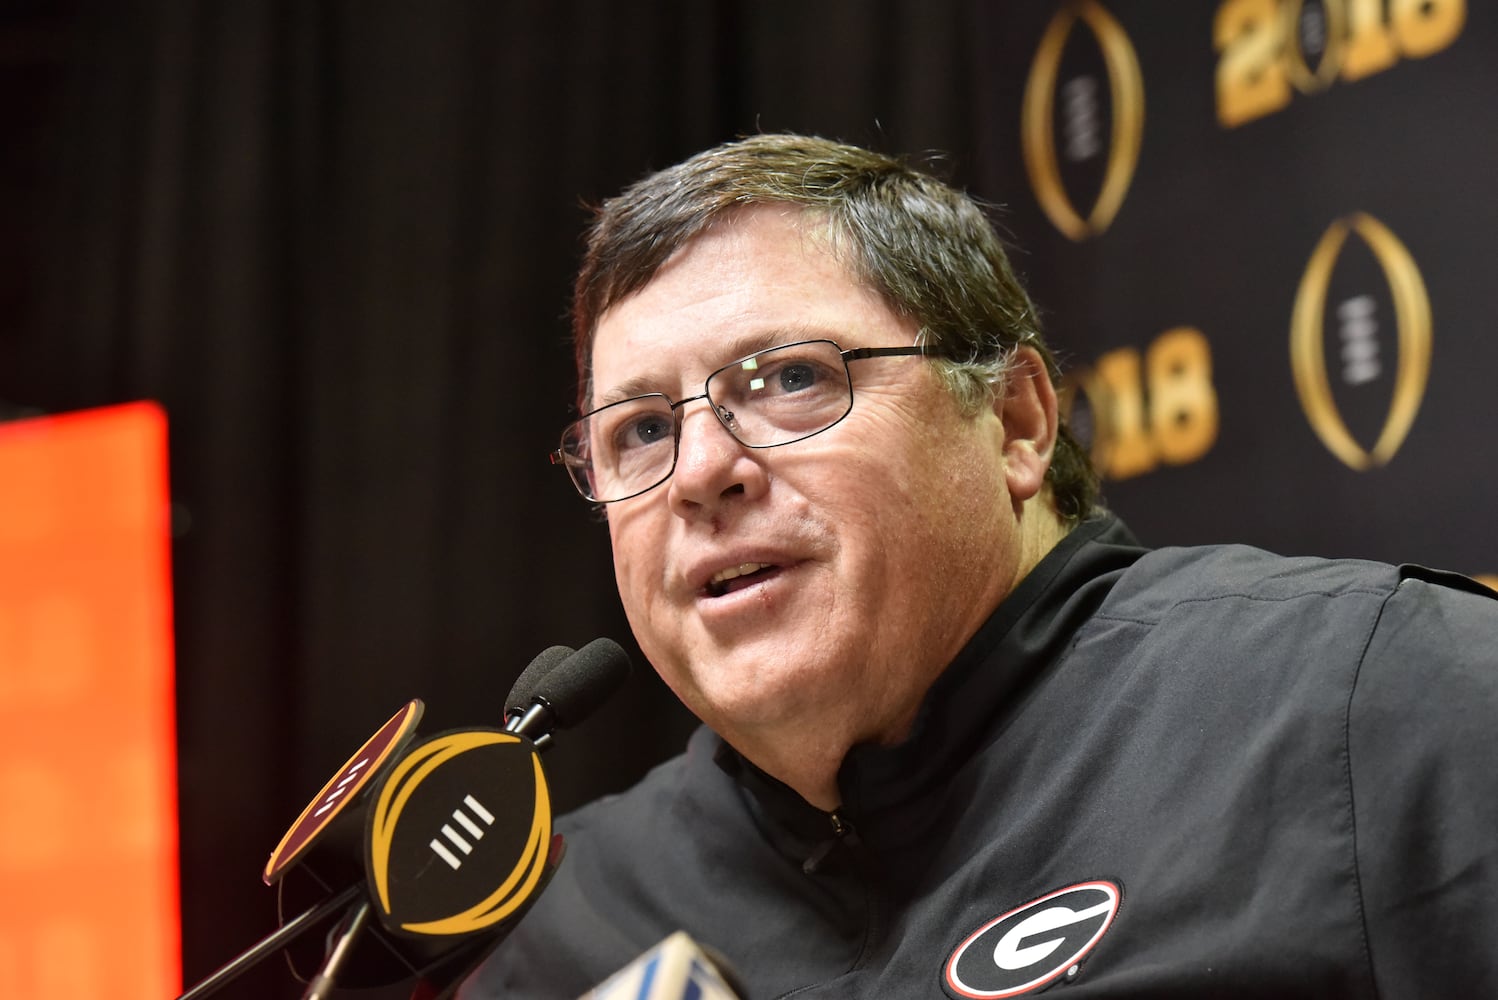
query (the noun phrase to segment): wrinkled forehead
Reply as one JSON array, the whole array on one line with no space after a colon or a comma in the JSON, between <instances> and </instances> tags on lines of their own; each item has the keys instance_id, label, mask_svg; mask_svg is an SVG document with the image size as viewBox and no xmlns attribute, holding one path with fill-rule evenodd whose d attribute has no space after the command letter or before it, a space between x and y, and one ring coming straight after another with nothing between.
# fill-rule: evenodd
<instances>
[{"instance_id":1,"label":"wrinkled forehead","mask_svg":"<svg viewBox=\"0 0 1498 1000\"><path fill-rule=\"evenodd\" d=\"M619 320L633 314L642 300L649 300L652 310L691 307L691 299L714 294L752 296L742 278L744 262L772 266L781 259L792 276L801 269L799 261L825 261L838 280L860 288L867 284L847 262L845 241L825 211L790 204L768 203L738 207L719 215L674 251L644 282L607 302L594 317L585 342L578 345L579 411L583 412L627 396L665 389L634 379L619 385L599 386L596 363L602 330L607 338L617 338L620 327L634 325ZM730 361L782 343L825 335L825 331L812 325L790 321L749 326L729 334L719 332L697 339L694 373L702 375ZM753 237L770 224L789 237L769 246ZM677 278L690 260L696 280L686 285ZM704 255L712 258L713 266L702 267ZM753 286L763 294L762 282Z\"/></svg>"}]
</instances>

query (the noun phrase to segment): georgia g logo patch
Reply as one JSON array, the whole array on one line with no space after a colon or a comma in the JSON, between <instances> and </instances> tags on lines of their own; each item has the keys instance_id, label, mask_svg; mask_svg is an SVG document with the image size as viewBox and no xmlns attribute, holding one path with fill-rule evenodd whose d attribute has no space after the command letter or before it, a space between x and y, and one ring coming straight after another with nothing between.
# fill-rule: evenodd
<instances>
[{"instance_id":1,"label":"georgia g logo patch","mask_svg":"<svg viewBox=\"0 0 1498 1000\"><path fill-rule=\"evenodd\" d=\"M983 924L958 946L946 963L942 983L953 996L978 1000L1013 997L1043 988L1076 967L1108 931L1119 909L1122 894L1118 883L1095 879L1055 890Z\"/></svg>"}]
</instances>

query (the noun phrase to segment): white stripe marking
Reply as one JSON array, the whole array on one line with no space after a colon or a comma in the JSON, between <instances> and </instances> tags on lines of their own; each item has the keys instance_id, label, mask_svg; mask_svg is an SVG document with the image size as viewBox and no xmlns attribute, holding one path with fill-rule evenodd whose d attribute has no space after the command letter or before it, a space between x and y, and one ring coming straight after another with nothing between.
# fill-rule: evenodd
<instances>
[{"instance_id":1,"label":"white stripe marking","mask_svg":"<svg viewBox=\"0 0 1498 1000\"><path fill-rule=\"evenodd\" d=\"M467 831L475 840L483 838L484 831L471 820L460 808L453 812L453 818L467 830Z\"/></svg>"},{"instance_id":2,"label":"white stripe marking","mask_svg":"<svg viewBox=\"0 0 1498 1000\"><path fill-rule=\"evenodd\" d=\"M457 871L461 866L461 861L454 855L437 839L433 839L428 846L451 866L450 867Z\"/></svg>"},{"instance_id":3,"label":"white stripe marking","mask_svg":"<svg viewBox=\"0 0 1498 1000\"><path fill-rule=\"evenodd\" d=\"M444 825L441 829L442 834L455 846L461 850L466 854L471 854L473 849L471 845L466 841L449 825Z\"/></svg>"},{"instance_id":4,"label":"white stripe marking","mask_svg":"<svg viewBox=\"0 0 1498 1000\"><path fill-rule=\"evenodd\" d=\"M463 802L472 809L486 825L492 825L496 818L480 803L471 795L467 795Z\"/></svg>"},{"instance_id":5,"label":"white stripe marking","mask_svg":"<svg viewBox=\"0 0 1498 1000\"><path fill-rule=\"evenodd\" d=\"M331 809L340 797L345 793L346 789L340 787L330 794L319 809L315 811L314 816L319 816Z\"/></svg>"}]
</instances>

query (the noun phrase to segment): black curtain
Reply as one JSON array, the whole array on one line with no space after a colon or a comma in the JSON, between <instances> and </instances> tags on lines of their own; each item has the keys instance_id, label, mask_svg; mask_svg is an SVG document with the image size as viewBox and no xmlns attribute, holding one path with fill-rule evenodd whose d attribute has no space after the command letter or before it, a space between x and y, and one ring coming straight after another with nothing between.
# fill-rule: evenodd
<instances>
[{"instance_id":1,"label":"black curtain","mask_svg":"<svg viewBox=\"0 0 1498 1000\"><path fill-rule=\"evenodd\" d=\"M962 5L923 2L491 2L484 0L231 3L166 0L151 4L86 3L66 21L67 86L49 145L34 307L0 341L0 398L52 412L149 397L166 405L171 433L185 980L192 983L275 926L275 900L258 873L284 829L347 756L409 697L427 701L425 730L497 722L509 683L539 648L609 635L631 644L613 588L605 529L544 458L571 409L573 383L565 311L586 208L647 171L739 133L784 129L820 132L895 150L945 149L959 178L970 136L971 17ZM625 692L547 758L557 805L564 809L628 783L680 746L693 723L641 660ZM301 995L276 962L223 994L258 998Z\"/></svg>"}]
</instances>

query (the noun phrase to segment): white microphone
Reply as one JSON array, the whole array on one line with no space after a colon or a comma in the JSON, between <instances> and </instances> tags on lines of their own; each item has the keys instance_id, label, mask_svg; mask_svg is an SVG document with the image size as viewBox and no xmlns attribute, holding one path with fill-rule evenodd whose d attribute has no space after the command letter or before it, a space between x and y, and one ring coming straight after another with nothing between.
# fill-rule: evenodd
<instances>
[{"instance_id":1,"label":"white microphone","mask_svg":"<svg viewBox=\"0 0 1498 1000\"><path fill-rule=\"evenodd\" d=\"M732 987L738 986L736 978L721 957L708 952L683 931L677 931L578 1000L743 1000L743 994Z\"/></svg>"}]
</instances>

